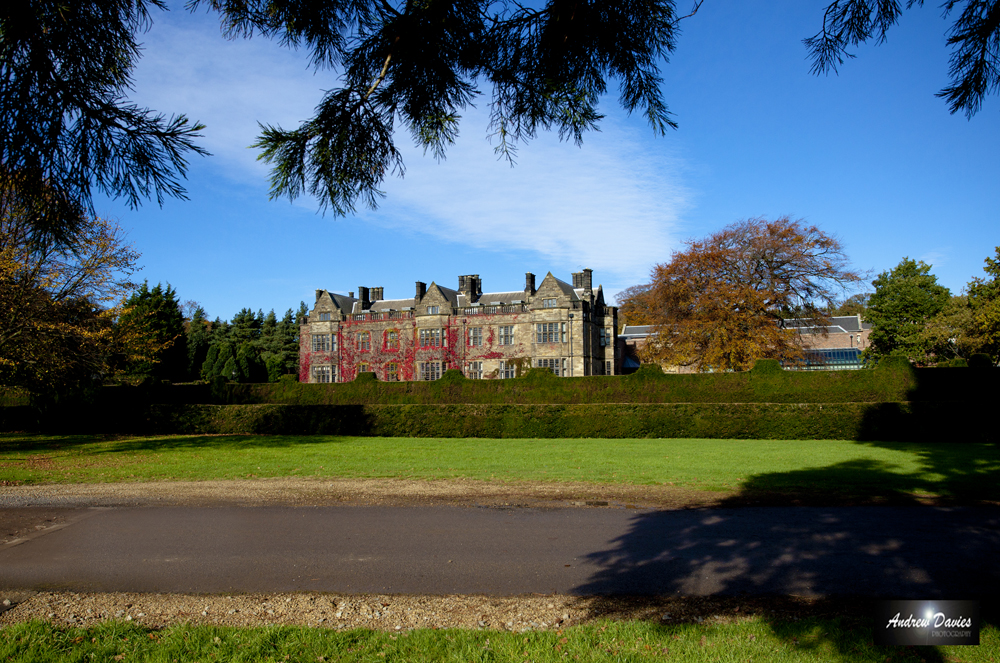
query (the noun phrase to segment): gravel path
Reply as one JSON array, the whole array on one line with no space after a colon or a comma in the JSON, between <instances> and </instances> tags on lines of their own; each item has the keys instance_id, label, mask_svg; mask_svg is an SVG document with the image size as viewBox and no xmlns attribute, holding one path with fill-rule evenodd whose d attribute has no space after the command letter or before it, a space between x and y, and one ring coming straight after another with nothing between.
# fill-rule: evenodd
<instances>
[{"instance_id":1,"label":"gravel path","mask_svg":"<svg viewBox=\"0 0 1000 663\"><path fill-rule=\"evenodd\" d=\"M212 595L147 594L0 591L0 625L38 619L68 626L87 626L103 620L122 619L156 627L183 622L236 626L295 624L341 629L485 628L517 631L559 628L605 616L660 618L668 612L679 616L691 610L691 606L644 603L640 606L621 601L563 596L524 596L516 597L296 594ZM335 479L278 478L257 480L0 486L0 546L37 536L74 520L88 507L195 505L211 506L228 505L387 505L517 506L555 508L621 508L639 506L682 508L712 506L727 495L665 486L600 485L580 483L508 483L465 480Z\"/></svg>"},{"instance_id":2,"label":"gravel path","mask_svg":"<svg viewBox=\"0 0 1000 663\"><path fill-rule=\"evenodd\" d=\"M827 601L790 597L725 598L686 597L616 598L539 595L511 597L473 596L294 594L207 595L43 592L0 589L0 625L40 619L64 626L88 626L104 620L135 621L154 628L180 623L246 626L293 624L336 629L367 628L393 631L417 628L457 628L519 631L560 628L601 618L636 619L670 622L736 619L753 613L789 617L810 614L848 614L852 608L848 600ZM29 539L70 523L89 507L196 505L212 506L225 505L385 505L523 506L538 508L612 508L651 507L673 509L733 506L741 499L737 494L708 492L668 486L602 485L579 483L508 483L465 480L337 479L281 478L228 481L115 483L22 486L0 485L0 546L13 544L18 539Z\"/></svg>"}]
</instances>

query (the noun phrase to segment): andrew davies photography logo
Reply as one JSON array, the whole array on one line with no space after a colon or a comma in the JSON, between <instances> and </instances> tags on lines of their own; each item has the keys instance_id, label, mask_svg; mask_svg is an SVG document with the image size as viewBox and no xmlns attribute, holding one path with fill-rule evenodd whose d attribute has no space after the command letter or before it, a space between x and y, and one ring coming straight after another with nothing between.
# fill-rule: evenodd
<instances>
[{"instance_id":1,"label":"andrew davies photography logo","mask_svg":"<svg viewBox=\"0 0 1000 663\"><path fill-rule=\"evenodd\" d=\"M882 645L979 645L980 607L977 601L893 600L876 602L873 634L875 644Z\"/></svg>"}]
</instances>

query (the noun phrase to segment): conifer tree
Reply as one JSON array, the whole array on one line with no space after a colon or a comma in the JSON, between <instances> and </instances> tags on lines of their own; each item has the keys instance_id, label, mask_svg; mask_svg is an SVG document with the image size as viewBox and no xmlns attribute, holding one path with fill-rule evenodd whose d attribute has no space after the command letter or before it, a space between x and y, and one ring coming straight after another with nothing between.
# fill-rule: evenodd
<instances>
[{"instance_id":1,"label":"conifer tree","mask_svg":"<svg viewBox=\"0 0 1000 663\"><path fill-rule=\"evenodd\" d=\"M202 365L205 361L209 348L210 335L204 309L199 305L194 311L187 327L187 348L188 356L187 369L188 379L198 379Z\"/></svg>"},{"instance_id":2,"label":"conifer tree","mask_svg":"<svg viewBox=\"0 0 1000 663\"><path fill-rule=\"evenodd\" d=\"M174 381L182 381L188 378L188 357L183 315L174 289L169 284L164 288L160 283L150 289L145 281L126 301L126 311L122 316L122 322L141 325L147 335L164 348L153 361L145 361L131 366L131 372L135 374Z\"/></svg>"}]
</instances>

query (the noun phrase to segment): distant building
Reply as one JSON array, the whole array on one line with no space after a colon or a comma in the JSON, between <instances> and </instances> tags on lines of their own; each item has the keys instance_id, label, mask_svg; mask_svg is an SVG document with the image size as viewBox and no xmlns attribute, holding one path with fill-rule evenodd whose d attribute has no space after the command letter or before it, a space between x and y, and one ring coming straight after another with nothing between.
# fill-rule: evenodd
<instances>
[{"instance_id":1,"label":"distant building","mask_svg":"<svg viewBox=\"0 0 1000 663\"><path fill-rule=\"evenodd\" d=\"M805 319L787 319L783 321L784 327L798 334L805 349L805 364L793 367L799 370L843 370L858 369L863 367L861 356L863 349L869 346L868 337L872 326L862 321L859 315L852 316L834 316L829 319L830 325L815 325L815 320Z\"/></svg>"},{"instance_id":2,"label":"distant building","mask_svg":"<svg viewBox=\"0 0 1000 663\"><path fill-rule=\"evenodd\" d=\"M458 290L417 281L413 298L385 299L382 287L358 287L358 297L317 290L315 304L300 332L300 381L318 383L352 381L359 372L374 372L381 381L435 380L447 369L458 369L471 379L499 379L516 377L530 367L546 368L559 376L613 375L621 371L616 351L617 308L605 305L602 287L592 288L592 269L572 274L572 285L547 274L536 289L535 274L527 273L523 291L483 292L479 275L458 276Z\"/></svg>"},{"instance_id":3,"label":"distant building","mask_svg":"<svg viewBox=\"0 0 1000 663\"><path fill-rule=\"evenodd\" d=\"M862 321L859 315L851 316L836 316L829 318L830 325L816 325L813 319L787 319L782 321L783 327L798 335L801 344L805 349L805 363L786 368L799 370L844 370L862 368L861 352L867 346L871 325ZM625 325L619 335L621 346L622 372L626 374L637 370L640 363L640 355L649 337L656 333L654 326L635 326ZM698 367L663 366L665 372L697 373Z\"/></svg>"}]
</instances>

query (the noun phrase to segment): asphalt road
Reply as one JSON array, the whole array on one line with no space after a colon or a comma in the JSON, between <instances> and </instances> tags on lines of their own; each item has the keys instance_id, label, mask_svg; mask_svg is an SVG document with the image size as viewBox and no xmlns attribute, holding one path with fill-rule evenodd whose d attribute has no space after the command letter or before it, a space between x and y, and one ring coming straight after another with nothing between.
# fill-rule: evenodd
<instances>
[{"instance_id":1,"label":"asphalt road","mask_svg":"<svg viewBox=\"0 0 1000 663\"><path fill-rule=\"evenodd\" d=\"M623 509L516 509L438 507L141 507L78 510L64 525L0 547L0 589L163 592L260 592L299 591L494 594L553 593L583 595L650 594L713 595L755 594L840 595L905 598L985 598L1000 594L1000 510L988 508L876 507L715 509L675 511Z\"/></svg>"}]
</instances>

